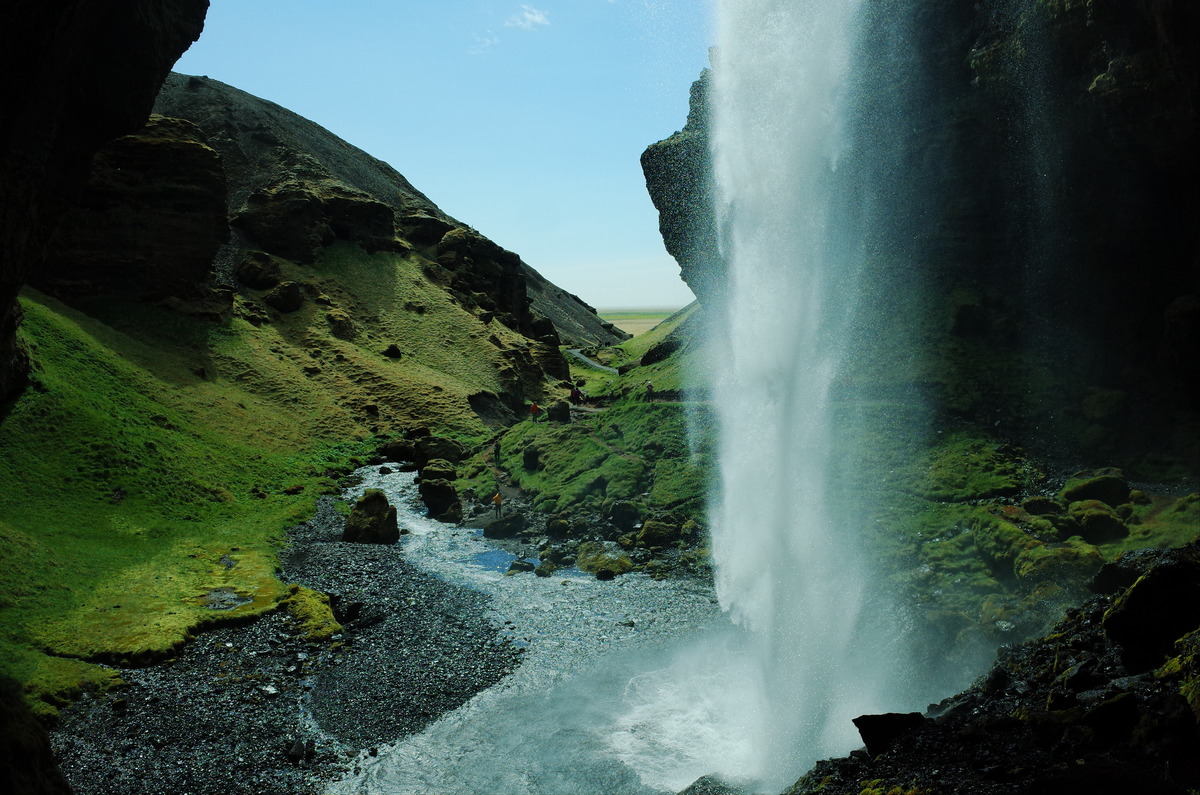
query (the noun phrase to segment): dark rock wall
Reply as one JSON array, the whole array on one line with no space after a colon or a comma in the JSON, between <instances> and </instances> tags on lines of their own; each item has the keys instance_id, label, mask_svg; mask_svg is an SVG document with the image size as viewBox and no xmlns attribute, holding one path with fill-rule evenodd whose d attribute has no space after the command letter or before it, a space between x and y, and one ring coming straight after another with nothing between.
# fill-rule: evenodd
<instances>
[{"instance_id":1,"label":"dark rock wall","mask_svg":"<svg viewBox=\"0 0 1200 795\"><path fill-rule=\"evenodd\" d=\"M1081 444L1085 454L1101 457L1122 447L1180 444L1179 424L1168 428L1160 419L1200 409L1200 396L1185 384L1194 375L1200 331L1200 213L1197 124L1200 59L1200 5L1182 0L1132 3L1121 0L1009 0L994 3L938 0L908 4L869 3L855 79L868 96L848 128L853 143L839 164L838 179L851 186L840 199L849 213L877 212L860 243L889 273L882 283L912 284L910 297L928 302L920 312L952 315L940 342L918 329L933 355L948 356L934 385L947 412L996 427L1025 443L1036 435L1047 450ZM701 300L716 297L725 272L715 241L703 78L693 90L693 110L685 130L646 149L642 162L668 250ZM1021 405L1014 402L1018 377L992 366L1003 357L1018 358L1058 380L1053 386L1026 382ZM965 371L982 373L973 399L963 402ZM895 294L870 297L896 312L910 311ZM991 363L963 358L969 349L995 354ZM1070 440L1047 438L1068 420ZM1096 395L1111 396L1112 411L1096 409ZM1173 453L1195 459L1194 446Z\"/></svg>"},{"instance_id":2,"label":"dark rock wall","mask_svg":"<svg viewBox=\"0 0 1200 795\"><path fill-rule=\"evenodd\" d=\"M691 88L688 119L684 129L648 147L641 156L641 164L651 198L659 214L659 227L667 251L678 262L683 280L700 300L712 301L719 295L724 281L724 264L719 253L708 123L709 70L705 70Z\"/></svg>"},{"instance_id":3,"label":"dark rock wall","mask_svg":"<svg viewBox=\"0 0 1200 795\"><path fill-rule=\"evenodd\" d=\"M30 275L30 285L67 300L114 292L145 300L205 301L216 308L211 282L213 257L230 232L226 212L226 181L220 158L202 139L202 133L190 122L153 115L142 131L119 138L101 148L92 162L91 173L78 202L67 210L46 251L44 267Z\"/></svg>"},{"instance_id":4,"label":"dark rock wall","mask_svg":"<svg viewBox=\"0 0 1200 795\"><path fill-rule=\"evenodd\" d=\"M0 211L0 401L9 397L24 385L27 363L15 340L18 311L14 298L29 275L40 267L42 252L64 209L87 177L89 162L97 149L115 137L135 131L146 119L162 81L177 58L201 33L208 0L76 0L67 2L11 4L0 27L0 107L0 172L3 176Z\"/></svg>"}]
</instances>

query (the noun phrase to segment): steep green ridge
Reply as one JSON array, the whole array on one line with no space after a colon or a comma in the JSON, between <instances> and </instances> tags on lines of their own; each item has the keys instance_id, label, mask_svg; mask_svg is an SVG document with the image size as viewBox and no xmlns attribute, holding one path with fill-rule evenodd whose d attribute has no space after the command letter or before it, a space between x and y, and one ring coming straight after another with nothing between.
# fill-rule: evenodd
<instances>
[{"instance_id":1,"label":"steep green ridge","mask_svg":"<svg viewBox=\"0 0 1200 795\"><path fill-rule=\"evenodd\" d=\"M546 422L523 421L499 434L461 466L460 492L484 504L499 487L516 487L545 522L535 521L521 533L535 542L543 532L542 555L546 571L571 560L587 571L611 570L615 575L637 569L660 578L674 574L707 577L708 569L706 502L715 463L711 410L701 383L703 354L699 333L681 334L690 319L694 330L700 322L700 308L695 304L675 314L651 330L616 346L587 349L584 354L607 369L600 369L572 360L571 378L585 393L584 405L554 415ZM662 359L645 355L669 340ZM653 397L646 391L648 381L656 385Z\"/></svg>"},{"instance_id":2,"label":"steep green ridge","mask_svg":"<svg viewBox=\"0 0 1200 795\"><path fill-rule=\"evenodd\" d=\"M526 346L525 338L493 322L488 328L421 275L421 263L411 256L387 251L369 255L351 244L334 244L310 267L290 266L313 298L294 312L274 312L250 290L239 295L232 318L218 323L116 298L93 298L74 309L32 290L25 292L22 334L35 362L34 385L6 408L0 428L0 543L7 564L0 574L0 643L7 673L24 683L38 708L49 712L85 682L107 682L111 675L97 661L143 661L168 655L198 629L215 621L234 620L273 609L287 591L275 576L276 550L285 528L310 514L316 496L378 444L378 437L420 425L472 444L490 433L468 402L470 395L500 392L506 342ZM344 317L356 326L352 339L342 339ZM382 354L389 344L402 348L402 356Z\"/></svg>"}]
</instances>

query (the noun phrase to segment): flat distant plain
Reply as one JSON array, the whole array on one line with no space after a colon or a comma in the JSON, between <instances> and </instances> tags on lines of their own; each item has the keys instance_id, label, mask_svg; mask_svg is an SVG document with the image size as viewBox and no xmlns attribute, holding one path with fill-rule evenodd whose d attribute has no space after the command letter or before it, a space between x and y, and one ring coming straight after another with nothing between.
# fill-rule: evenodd
<instances>
[{"instance_id":1,"label":"flat distant plain","mask_svg":"<svg viewBox=\"0 0 1200 795\"><path fill-rule=\"evenodd\" d=\"M601 310L597 313L604 320L612 323L618 328L625 332L636 336L650 330L678 310L670 309L612 309L610 310Z\"/></svg>"}]
</instances>

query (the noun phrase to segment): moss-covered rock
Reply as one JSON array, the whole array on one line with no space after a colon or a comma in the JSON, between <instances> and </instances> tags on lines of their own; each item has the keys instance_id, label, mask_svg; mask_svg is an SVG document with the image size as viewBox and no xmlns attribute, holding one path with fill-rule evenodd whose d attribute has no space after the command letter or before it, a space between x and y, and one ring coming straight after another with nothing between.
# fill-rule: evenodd
<instances>
[{"instance_id":1,"label":"moss-covered rock","mask_svg":"<svg viewBox=\"0 0 1200 795\"><path fill-rule=\"evenodd\" d=\"M299 585L291 585L281 604L295 619L302 635L307 639L314 642L325 642L342 631L342 627L335 617L327 594Z\"/></svg>"},{"instance_id":2,"label":"moss-covered rock","mask_svg":"<svg viewBox=\"0 0 1200 795\"><path fill-rule=\"evenodd\" d=\"M1069 503L1091 500L1098 500L1114 508L1129 501L1131 490L1123 473L1119 469L1107 468L1103 469L1077 473L1068 480L1060 492L1061 499Z\"/></svg>"},{"instance_id":3,"label":"moss-covered rock","mask_svg":"<svg viewBox=\"0 0 1200 795\"><path fill-rule=\"evenodd\" d=\"M580 544L577 551L576 564L583 571L600 576L602 572L609 572L613 575L621 575L634 570L634 565L631 559L621 551L619 547L609 542L600 542L588 541Z\"/></svg>"},{"instance_id":4,"label":"moss-covered rock","mask_svg":"<svg viewBox=\"0 0 1200 795\"><path fill-rule=\"evenodd\" d=\"M354 506L347 520L342 539L348 542L390 544L395 543L399 538L396 509L390 505L385 494L377 489L368 489Z\"/></svg>"},{"instance_id":5,"label":"moss-covered rock","mask_svg":"<svg viewBox=\"0 0 1200 795\"><path fill-rule=\"evenodd\" d=\"M647 549L659 549L679 544L683 539L683 534L679 526L656 520L646 520L636 535L636 544Z\"/></svg>"},{"instance_id":6,"label":"moss-covered rock","mask_svg":"<svg viewBox=\"0 0 1200 795\"><path fill-rule=\"evenodd\" d=\"M1014 572L1019 580L1025 582L1047 581L1072 584L1084 582L1098 571L1104 563L1104 558L1096 547L1078 538L1073 538L1063 543L1035 545L1021 550L1014 562Z\"/></svg>"},{"instance_id":7,"label":"moss-covered rock","mask_svg":"<svg viewBox=\"0 0 1200 795\"><path fill-rule=\"evenodd\" d=\"M1106 503L1099 500L1089 499L1071 503L1068 507L1068 516L1080 527L1080 536L1089 543L1098 545L1122 539L1129 534L1129 530L1117 512Z\"/></svg>"}]
</instances>

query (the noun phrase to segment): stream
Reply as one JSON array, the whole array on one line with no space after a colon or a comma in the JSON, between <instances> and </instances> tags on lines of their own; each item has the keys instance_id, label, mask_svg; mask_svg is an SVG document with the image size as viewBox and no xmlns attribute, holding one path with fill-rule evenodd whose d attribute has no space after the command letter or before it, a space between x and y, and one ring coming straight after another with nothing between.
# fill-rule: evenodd
<instances>
[{"instance_id":1,"label":"stream","mask_svg":"<svg viewBox=\"0 0 1200 795\"><path fill-rule=\"evenodd\" d=\"M678 792L700 777L753 754L754 749L740 747L737 716L746 710L739 683L748 680L737 631L720 612L710 586L693 581L655 580L636 572L605 582L571 568L542 579L530 573L504 575L515 556L486 542L480 530L452 527L424 518L412 473L380 474L378 466L358 470L363 482L344 495L353 501L369 488L382 489L397 509L405 560L440 579L478 592L482 610L524 654L518 670L416 733L359 754L349 777L328 787L332 793L630 793Z\"/></svg>"}]
</instances>

